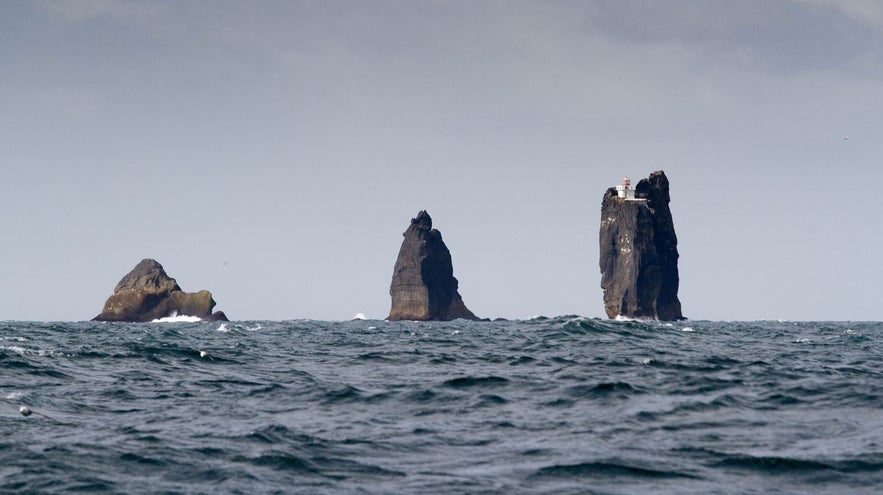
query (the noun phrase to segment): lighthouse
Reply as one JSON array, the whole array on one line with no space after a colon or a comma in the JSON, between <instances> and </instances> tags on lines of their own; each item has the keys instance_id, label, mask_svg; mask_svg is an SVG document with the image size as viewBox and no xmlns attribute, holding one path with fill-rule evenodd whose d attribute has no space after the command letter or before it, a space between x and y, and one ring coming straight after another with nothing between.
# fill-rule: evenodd
<instances>
[{"instance_id":1,"label":"lighthouse","mask_svg":"<svg viewBox=\"0 0 883 495\"><path fill-rule=\"evenodd\" d=\"M631 185L630 179L628 176L624 176L620 184L615 187L618 197L627 200L635 200L635 187Z\"/></svg>"}]
</instances>

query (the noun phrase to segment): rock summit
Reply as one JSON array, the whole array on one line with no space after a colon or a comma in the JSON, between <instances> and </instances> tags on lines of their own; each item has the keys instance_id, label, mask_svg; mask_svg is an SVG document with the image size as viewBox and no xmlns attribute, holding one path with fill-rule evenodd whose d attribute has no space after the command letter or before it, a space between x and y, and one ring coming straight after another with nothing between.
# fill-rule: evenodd
<instances>
[{"instance_id":1,"label":"rock summit","mask_svg":"<svg viewBox=\"0 0 883 495\"><path fill-rule=\"evenodd\" d=\"M677 294L679 286L677 239L669 206L669 182L663 171L656 171L633 187L627 177L617 186L607 189L602 201L601 222L599 239L601 280L605 310L609 318L621 317L638 319L675 320L684 319Z\"/></svg>"},{"instance_id":2,"label":"rock summit","mask_svg":"<svg viewBox=\"0 0 883 495\"><path fill-rule=\"evenodd\" d=\"M173 277L169 277L158 262L150 258L144 259L119 281L112 294L107 300L101 313L92 320L97 321L147 322L165 317L176 316L191 316L214 321L229 321L222 311L212 313L215 303L210 292L206 290L193 293L183 292Z\"/></svg>"},{"instance_id":3,"label":"rock summit","mask_svg":"<svg viewBox=\"0 0 883 495\"><path fill-rule=\"evenodd\" d=\"M441 233L432 227L432 219L426 211L420 211L403 234L404 238L395 265L390 290L392 304L388 320L448 321L460 318L472 320L479 320L465 305L458 291L458 280L454 277L450 252L443 241Z\"/></svg>"}]
</instances>

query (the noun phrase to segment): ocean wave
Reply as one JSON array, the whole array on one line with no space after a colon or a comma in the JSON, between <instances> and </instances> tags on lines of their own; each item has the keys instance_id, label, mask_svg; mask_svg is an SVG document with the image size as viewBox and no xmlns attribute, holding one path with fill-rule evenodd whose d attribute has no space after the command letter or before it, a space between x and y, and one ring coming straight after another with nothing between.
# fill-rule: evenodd
<instances>
[{"instance_id":1,"label":"ocean wave","mask_svg":"<svg viewBox=\"0 0 883 495\"><path fill-rule=\"evenodd\" d=\"M478 400L474 406L476 408L494 407L506 404L510 401L500 395L492 394L484 394L479 396Z\"/></svg>"},{"instance_id":2,"label":"ocean wave","mask_svg":"<svg viewBox=\"0 0 883 495\"><path fill-rule=\"evenodd\" d=\"M555 477L574 477L578 478L591 477L657 478L695 478L693 475L672 470L661 470L620 461L596 461L571 464L556 464L540 468L530 477L534 478Z\"/></svg>"},{"instance_id":3,"label":"ocean wave","mask_svg":"<svg viewBox=\"0 0 883 495\"><path fill-rule=\"evenodd\" d=\"M819 470L834 470L835 468L829 464L815 460L776 456L733 455L726 458L713 464L714 467L740 468L768 472L818 471Z\"/></svg>"},{"instance_id":4,"label":"ocean wave","mask_svg":"<svg viewBox=\"0 0 883 495\"><path fill-rule=\"evenodd\" d=\"M444 383L445 386L453 388L487 387L497 387L504 386L509 384L509 380L505 378L497 376L482 376L476 377L468 376L466 377L459 377L447 380Z\"/></svg>"},{"instance_id":5,"label":"ocean wave","mask_svg":"<svg viewBox=\"0 0 883 495\"><path fill-rule=\"evenodd\" d=\"M602 382L592 385L579 385L570 387L565 390L566 394L573 397L585 397L589 398L606 397L611 397L624 398L636 394L643 393L629 383L621 382Z\"/></svg>"},{"instance_id":6,"label":"ocean wave","mask_svg":"<svg viewBox=\"0 0 883 495\"><path fill-rule=\"evenodd\" d=\"M9 351L16 353L20 355L24 355L29 353L33 353L33 352L20 346L0 346L0 350L4 350Z\"/></svg>"},{"instance_id":7,"label":"ocean wave","mask_svg":"<svg viewBox=\"0 0 883 495\"><path fill-rule=\"evenodd\" d=\"M246 462L256 466L269 467L277 470L281 470L304 475L321 475L321 469L315 464L308 459L288 452L280 451L272 451L255 457L250 457L238 456L233 459L234 462Z\"/></svg>"},{"instance_id":8,"label":"ocean wave","mask_svg":"<svg viewBox=\"0 0 883 495\"><path fill-rule=\"evenodd\" d=\"M323 402L328 403L351 402L359 401L363 396L363 391L353 386L345 386L345 387L329 391L325 393Z\"/></svg>"}]
</instances>

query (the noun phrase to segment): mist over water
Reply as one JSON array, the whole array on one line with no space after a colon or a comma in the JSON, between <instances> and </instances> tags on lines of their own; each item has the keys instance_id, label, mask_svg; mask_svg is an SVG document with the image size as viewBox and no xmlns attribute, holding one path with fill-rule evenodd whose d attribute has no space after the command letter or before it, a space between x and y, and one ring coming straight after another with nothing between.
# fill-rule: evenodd
<instances>
[{"instance_id":1,"label":"mist over water","mask_svg":"<svg viewBox=\"0 0 883 495\"><path fill-rule=\"evenodd\" d=\"M562 317L507 322L263 321L258 322L54 323L1 322L0 332L0 493L454 493L587 493L610 494L878 493L883 483L883 384L879 364L883 355L883 322L621 322ZM18 407L27 406L34 414L22 417Z\"/></svg>"}]
</instances>

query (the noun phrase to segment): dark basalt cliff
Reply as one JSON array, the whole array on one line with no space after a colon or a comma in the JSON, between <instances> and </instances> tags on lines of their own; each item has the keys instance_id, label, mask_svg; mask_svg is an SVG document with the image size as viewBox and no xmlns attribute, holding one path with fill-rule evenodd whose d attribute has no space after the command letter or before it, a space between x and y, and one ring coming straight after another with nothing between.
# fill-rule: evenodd
<instances>
[{"instance_id":1,"label":"dark basalt cliff","mask_svg":"<svg viewBox=\"0 0 883 495\"><path fill-rule=\"evenodd\" d=\"M454 277L450 252L444 243L440 232L432 227L431 217L424 211L420 211L403 235L404 239L394 269L390 290L392 304L388 320L423 320L446 321L460 318L474 320L478 319L464 304L458 290L458 280Z\"/></svg>"},{"instance_id":2,"label":"dark basalt cliff","mask_svg":"<svg viewBox=\"0 0 883 495\"><path fill-rule=\"evenodd\" d=\"M183 292L174 279L168 276L161 265L153 259L144 259L116 285L113 293L107 300L102 311L93 321L146 322L169 316L192 316L207 320L228 321L226 315L222 312L211 313L215 303L210 292L205 290L194 293Z\"/></svg>"},{"instance_id":3,"label":"dark basalt cliff","mask_svg":"<svg viewBox=\"0 0 883 495\"><path fill-rule=\"evenodd\" d=\"M634 199L622 199L615 188L607 189L602 202L600 237L600 254L601 286L604 292L605 311L609 318L623 317L639 319L676 320L684 319L677 294L679 285L677 239L669 206L669 181L662 170L651 173L648 179L643 179L634 187Z\"/></svg>"}]
</instances>

